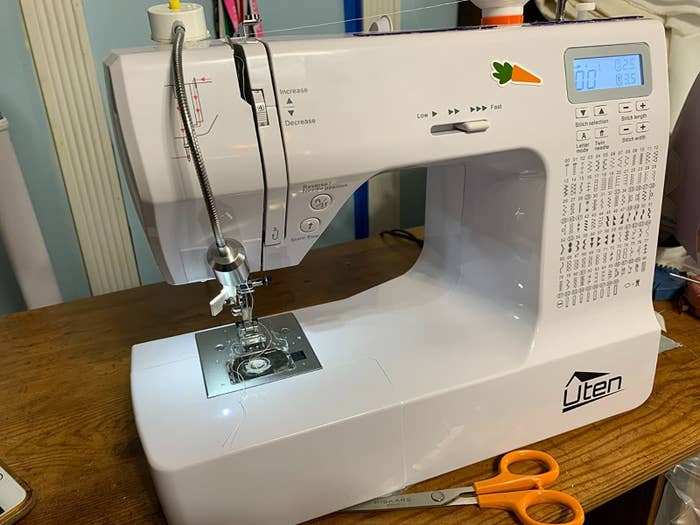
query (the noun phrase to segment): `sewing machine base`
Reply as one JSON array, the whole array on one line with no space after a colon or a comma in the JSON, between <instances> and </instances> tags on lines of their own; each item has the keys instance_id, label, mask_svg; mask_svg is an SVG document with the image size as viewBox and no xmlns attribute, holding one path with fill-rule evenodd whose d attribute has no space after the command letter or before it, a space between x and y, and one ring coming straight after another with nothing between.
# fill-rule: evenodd
<instances>
[{"instance_id":1,"label":"sewing machine base","mask_svg":"<svg viewBox=\"0 0 700 525\"><path fill-rule=\"evenodd\" d=\"M195 337L204 381L208 397L213 397L235 391L249 388L295 376L321 368L319 361L294 315L289 313L259 319L258 321L267 337L272 339L269 350L254 353L253 360L262 361L261 371L257 373L252 369L247 373L246 364L252 362L249 356L237 356L242 347L236 323L197 333ZM276 340L282 348L275 349Z\"/></svg>"},{"instance_id":2,"label":"sewing machine base","mask_svg":"<svg viewBox=\"0 0 700 525\"><path fill-rule=\"evenodd\" d=\"M132 355L132 395L138 430L169 525L295 523L335 511L460 467L636 407L643 402L651 391L660 332L650 308L620 315L620 324L626 326L636 318L637 326L613 342L592 330L564 343L555 333L538 333L533 352L529 339L505 330L508 320L485 301L469 304L416 270L406 275L348 299L294 312L324 367L314 372L210 398L206 398L194 333L135 346ZM452 337L439 324L464 319L460 337ZM555 360L547 358L548 348L560 354ZM428 305L416 298L432 297ZM586 379L592 373L604 374L598 378ZM482 324L481 332L471 329Z\"/></svg>"}]
</instances>

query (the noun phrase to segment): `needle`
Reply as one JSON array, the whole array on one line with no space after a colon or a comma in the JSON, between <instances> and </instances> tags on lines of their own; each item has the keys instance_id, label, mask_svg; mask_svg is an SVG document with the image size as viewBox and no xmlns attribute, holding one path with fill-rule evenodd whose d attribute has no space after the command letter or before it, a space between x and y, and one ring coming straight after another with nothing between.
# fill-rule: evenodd
<instances>
[{"instance_id":1,"label":"needle","mask_svg":"<svg viewBox=\"0 0 700 525\"><path fill-rule=\"evenodd\" d=\"M700 281L695 279L680 275L673 273L669 273L670 276L690 282L697 284L700 284Z\"/></svg>"}]
</instances>

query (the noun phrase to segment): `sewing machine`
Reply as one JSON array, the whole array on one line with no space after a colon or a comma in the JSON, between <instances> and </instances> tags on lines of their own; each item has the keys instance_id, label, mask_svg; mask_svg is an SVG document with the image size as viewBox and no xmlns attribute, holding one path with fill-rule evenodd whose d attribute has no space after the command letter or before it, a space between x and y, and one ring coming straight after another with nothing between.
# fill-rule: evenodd
<instances>
[{"instance_id":1,"label":"sewing machine","mask_svg":"<svg viewBox=\"0 0 700 525\"><path fill-rule=\"evenodd\" d=\"M225 285L211 306L214 313L230 306L241 318L235 324L136 345L132 349L132 400L138 430L167 519L171 524L294 523L335 511L494 455L636 407L650 395L660 334L651 303L651 288L667 148L669 116L665 40L661 23L631 18L625 20L306 39L196 43L184 48L183 67L192 121L205 158L223 230L254 273L299 264L342 205L362 183L378 173L406 167L428 166L425 245L416 266L400 277L349 298L263 319L254 318L251 296L260 279ZM170 45L112 53L106 63L117 133L135 199L154 254L168 282L178 284L210 279L224 266L212 262L212 235L178 104L174 103Z\"/></svg>"}]
</instances>

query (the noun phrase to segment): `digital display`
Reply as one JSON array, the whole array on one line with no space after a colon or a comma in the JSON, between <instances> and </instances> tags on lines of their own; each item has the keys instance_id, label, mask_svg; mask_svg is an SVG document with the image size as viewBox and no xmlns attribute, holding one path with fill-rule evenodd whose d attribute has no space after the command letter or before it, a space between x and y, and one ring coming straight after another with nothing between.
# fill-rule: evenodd
<instances>
[{"instance_id":1,"label":"digital display","mask_svg":"<svg viewBox=\"0 0 700 525\"><path fill-rule=\"evenodd\" d=\"M574 79L574 87L577 92L582 92L631 87L643 85L642 59L640 54L630 54L613 56L577 58L573 59Z\"/></svg>"}]
</instances>

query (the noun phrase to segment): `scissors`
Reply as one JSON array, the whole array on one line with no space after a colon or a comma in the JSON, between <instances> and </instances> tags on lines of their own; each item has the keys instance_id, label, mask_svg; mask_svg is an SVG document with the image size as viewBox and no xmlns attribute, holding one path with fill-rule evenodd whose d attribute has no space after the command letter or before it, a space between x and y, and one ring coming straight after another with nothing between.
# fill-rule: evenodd
<instances>
[{"instance_id":1,"label":"scissors","mask_svg":"<svg viewBox=\"0 0 700 525\"><path fill-rule=\"evenodd\" d=\"M506 454L499 460L499 473L495 477L476 482L471 486L416 493L390 495L373 499L344 510L353 511L390 510L423 507L442 507L458 505L477 505L483 508L492 508L510 511L525 525L545 525L545 523L532 518L527 512L529 507L542 504L557 504L568 508L573 514L573 519L567 522L558 522L562 525L582 525L584 521L584 512L582 506L574 497L556 490L543 490L545 486L551 485L559 476L559 466L553 457L545 452L534 450L516 450ZM536 474L518 474L511 471L509 466L522 461L535 461L544 465L546 470Z\"/></svg>"}]
</instances>

